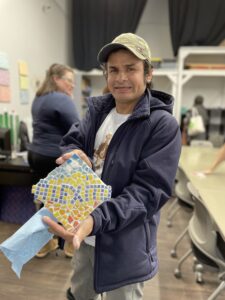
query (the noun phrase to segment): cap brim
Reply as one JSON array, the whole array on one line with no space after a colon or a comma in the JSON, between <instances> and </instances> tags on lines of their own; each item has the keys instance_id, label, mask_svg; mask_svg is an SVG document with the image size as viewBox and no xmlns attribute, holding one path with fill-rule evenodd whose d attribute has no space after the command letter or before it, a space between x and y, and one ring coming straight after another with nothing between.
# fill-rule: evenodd
<instances>
[{"instance_id":1,"label":"cap brim","mask_svg":"<svg viewBox=\"0 0 225 300\"><path fill-rule=\"evenodd\" d=\"M117 50L123 48L121 49L126 49L130 50L128 48L121 44L117 43L115 43L111 44L113 43L105 45L101 50L100 50L98 54L97 59L99 63L106 63L108 58L108 57L112 51Z\"/></svg>"}]
</instances>

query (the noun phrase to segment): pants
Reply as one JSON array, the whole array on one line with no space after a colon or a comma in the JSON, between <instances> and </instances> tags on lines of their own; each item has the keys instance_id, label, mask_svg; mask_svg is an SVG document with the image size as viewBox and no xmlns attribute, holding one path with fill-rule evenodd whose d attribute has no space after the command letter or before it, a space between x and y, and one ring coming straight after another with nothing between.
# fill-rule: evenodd
<instances>
[{"instance_id":1,"label":"pants","mask_svg":"<svg viewBox=\"0 0 225 300\"><path fill-rule=\"evenodd\" d=\"M75 251L75 254L72 260L72 266L74 270L71 280L71 292L76 300L99 300L101 299L100 295L95 292L93 285L93 280L94 258L94 247L90 246L83 242L81 245L80 249ZM135 283L104 293L104 300L143 300L143 291L144 283Z\"/></svg>"},{"instance_id":2,"label":"pants","mask_svg":"<svg viewBox=\"0 0 225 300\"><path fill-rule=\"evenodd\" d=\"M35 177L34 182L35 185L40 179L45 178L48 174L50 172L55 168L57 167L56 160L59 157L50 157L41 155L31 151L28 151L28 161L30 166L34 172Z\"/></svg>"}]
</instances>

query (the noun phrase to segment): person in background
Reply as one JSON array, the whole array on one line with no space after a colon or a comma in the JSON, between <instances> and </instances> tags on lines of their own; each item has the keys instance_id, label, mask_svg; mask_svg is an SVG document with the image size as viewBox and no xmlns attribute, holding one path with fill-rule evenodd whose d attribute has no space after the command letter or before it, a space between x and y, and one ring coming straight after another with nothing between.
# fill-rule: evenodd
<instances>
[{"instance_id":1,"label":"person in background","mask_svg":"<svg viewBox=\"0 0 225 300\"><path fill-rule=\"evenodd\" d=\"M197 140L206 140L207 138L207 130L209 119L208 113L207 110L204 105L204 98L200 95L199 95L195 97L194 102L192 107L187 114L187 118L183 121L187 122L187 127L191 117L195 112L202 117L203 123L205 128L205 132L197 134L193 136L188 136L189 142L194 139Z\"/></svg>"},{"instance_id":2,"label":"person in background","mask_svg":"<svg viewBox=\"0 0 225 300\"><path fill-rule=\"evenodd\" d=\"M215 160L209 168L202 172L205 174L208 175L213 173L220 164L224 161L225 161L225 143L220 149L215 159Z\"/></svg>"},{"instance_id":3,"label":"person in background","mask_svg":"<svg viewBox=\"0 0 225 300\"><path fill-rule=\"evenodd\" d=\"M32 143L28 147L28 161L35 175L34 183L38 182L41 178L45 178L57 165L55 161L61 155L61 151L59 145L62 138L68 131L73 123L77 124L79 121L79 117L74 103L71 97L72 97L74 86L74 73L73 69L67 66L55 63L49 67L46 73L46 77L36 93L36 96L32 104L32 115L33 137ZM37 253L37 257L45 257L50 252L58 248L58 239L52 239ZM68 257L72 257L73 253L73 245L66 242L64 246L65 253Z\"/></svg>"},{"instance_id":4,"label":"person in background","mask_svg":"<svg viewBox=\"0 0 225 300\"><path fill-rule=\"evenodd\" d=\"M171 195L181 149L181 138L180 129L175 119L172 115L173 97L165 93L148 89L152 78L151 56L148 44L140 37L131 33L124 33L115 38L112 42L101 49L98 55L98 59L102 66L110 93L97 97L90 97L88 103L89 109L85 118L81 123L79 127L75 126L63 137L62 143L63 155L56 161L61 164L76 153L100 176L104 183L112 187L112 196L109 201L105 201L100 205L72 232L67 231L61 226L47 217L43 217L43 221L50 225L50 230L68 240L72 241L76 250L72 262L74 270L71 280L71 287L67 291L67 299L77 300L98 299L100 293L105 292L105 300L138 300L143 299L143 291L144 281L150 279L157 273L158 265L156 239L161 207L167 202Z\"/></svg>"},{"instance_id":5,"label":"person in background","mask_svg":"<svg viewBox=\"0 0 225 300\"><path fill-rule=\"evenodd\" d=\"M204 98L200 95L198 95L194 100L194 104L193 106L197 109L198 113L198 114L202 116L205 127L208 125L209 118L207 110L204 105Z\"/></svg>"}]
</instances>

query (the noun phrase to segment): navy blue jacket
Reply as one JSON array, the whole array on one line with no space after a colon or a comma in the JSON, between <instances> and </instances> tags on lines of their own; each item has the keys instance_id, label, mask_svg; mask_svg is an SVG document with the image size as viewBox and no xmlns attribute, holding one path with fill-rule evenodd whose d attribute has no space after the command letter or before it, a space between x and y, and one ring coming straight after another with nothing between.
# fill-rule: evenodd
<instances>
[{"instance_id":1,"label":"navy blue jacket","mask_svg":"<svg viewBox=\"0 0 225 300\"><path fill-rule=\"evenodd\" d=\"M145 94L137 104L132 114L125 123L121 125L115 133L108 147L102 174L102 180L107 184L112 186L112 198L99 206L92 213L94 220L94 227L92 235L96 235L94 285L96 292L102 292L114 289L129 284L144 281L154 276L158 268L156 242L157 227L159 222L159 210L171 196L181 148L181 138L179 126L172 115L173 97L161 92L146 90ZM81 149L92 159L94 146L96 132L109 112L116 104L111 94L89 99L89 111L78 129L75 125L63 139L62 144L64 152L77 148Z\"/></svg>"},{"instance_id":2,"label":"navy blue jacket","mask_svg":"<svg viewBox=\"0 0 225 300\"><path fill-rule=\"evenodd\" d=\"M78 115L75 105L70 97L64 93L60 92L52 92L39 97L36 97L32 103L33 135L32 143L28 147L31 151L45 156L54 157L58 157L61 155L61 151L59 145L62 138L69 130L73 123L80 121Z\"/></svg>"}]
</instances>

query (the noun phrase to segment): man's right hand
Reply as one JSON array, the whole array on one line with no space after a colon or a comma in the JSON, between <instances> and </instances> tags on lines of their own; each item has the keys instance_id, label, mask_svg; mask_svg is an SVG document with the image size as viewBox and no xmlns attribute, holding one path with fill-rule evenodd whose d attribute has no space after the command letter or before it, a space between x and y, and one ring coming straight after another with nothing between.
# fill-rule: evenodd
<instances>
[{"instance_id":1,"label":"man's right hand","mask_svg":"<svg viewBox=\"0 0 225 300\"><path fill-rule=\"evenodd\" d=\"M82 150L76 149L72 151L64 154L57 159L56 162L56 163L60 165L64 163L67 160L71 158L73 154L77 154L90 168L92 168L92 164L88 157Z\"/></svg>"},{"instance_id":2,"label":"man's right hand","mask_svg":"<svg viewBox=\"0 0 225 300\"><path fill-rule=\"evenodd\" d=\"M92 216L90 215L78 225L79 226L73 229L75 230L67 230L62 226L56 222L51 219L51 218L47 216L43 216L42 219L49 227L48 231L70 242L73 242L74 249L79 249L80 245L85 238L92 232L94 224L94 220Z\"/></svg>"}]
</instances>

